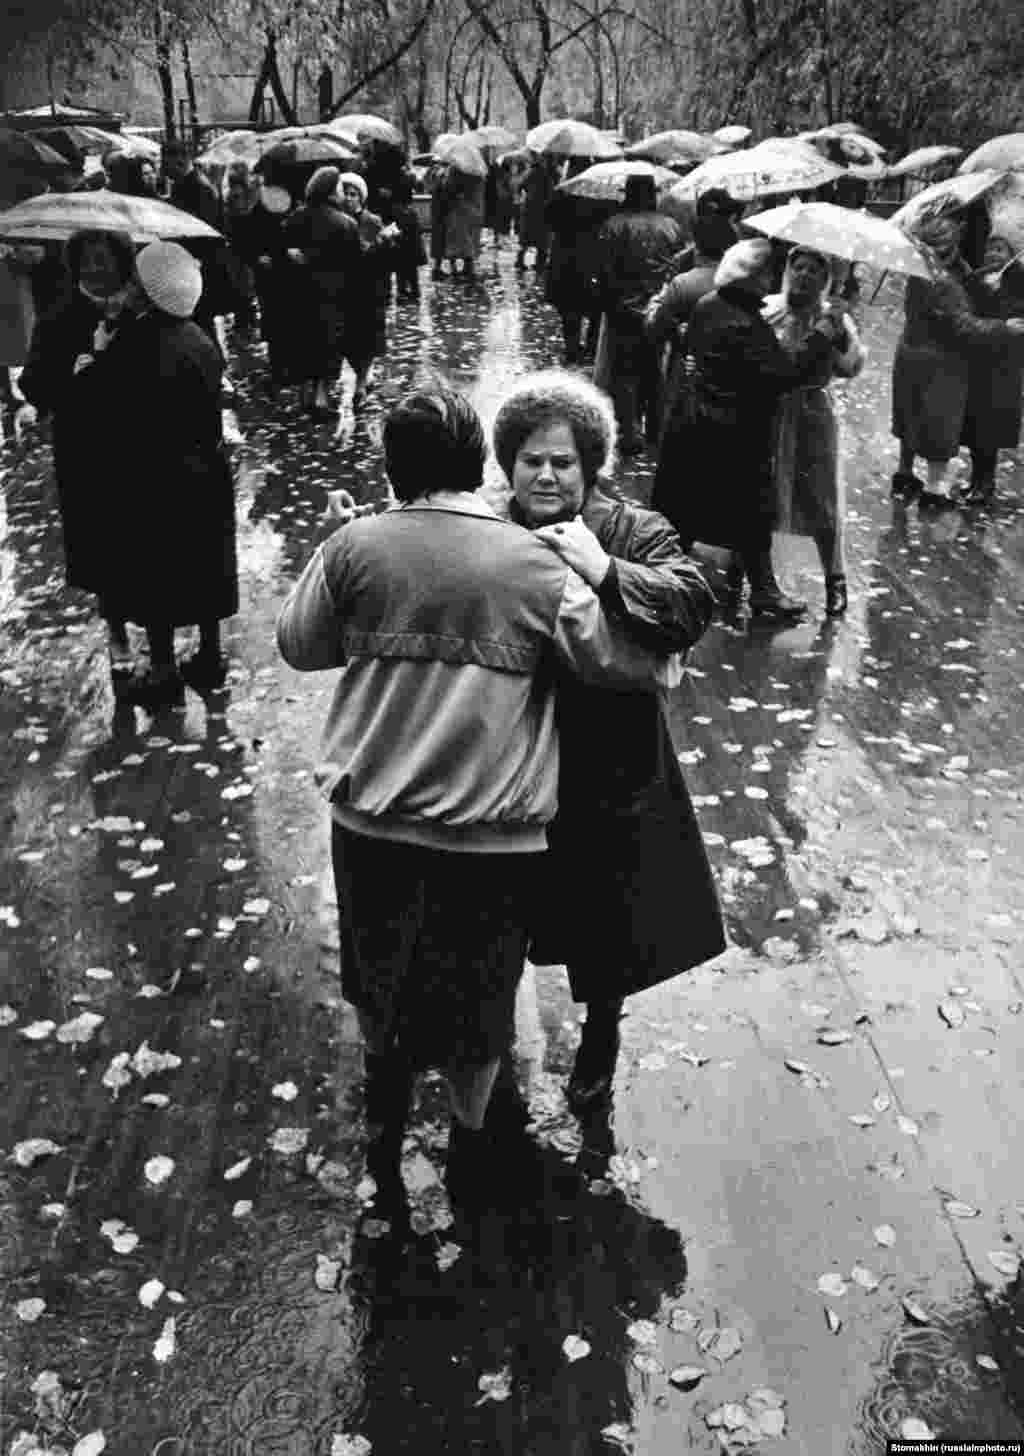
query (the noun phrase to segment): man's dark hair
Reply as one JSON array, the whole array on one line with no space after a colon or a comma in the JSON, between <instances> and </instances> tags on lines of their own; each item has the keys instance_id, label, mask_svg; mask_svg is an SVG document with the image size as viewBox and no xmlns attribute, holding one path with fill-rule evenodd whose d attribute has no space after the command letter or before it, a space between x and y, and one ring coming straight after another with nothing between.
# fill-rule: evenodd
<instances>
[{"instance_id":1,"label":"man's dark hair","mask_svg":"<svg viewBox=\"0 0 1024 1456\"><path fill-rule=\"evenodd\" d=\"M743 203L732 197L725 188L711 187L697 197L696 210L698 217L714 216L739 217L743 211Z\"/></svg>"},{"instance_id":2,"label":"man's dark hair","mask_svg":"<svg viewBox=\"0 0 1024 1456\"><path fill-rule=\"evenodd\" d=\"M384 423L383 436L385 467L395 496L404 503L433 491L446 490L473 492L482 484L486 450L484 431L476 411L465 397L441 382L432 382L410 393L391 410Z\"/></svg>"},{"instance_id":3,"label":"man's dark hair","mask_svg":"<svg viewBox=\"0 0 1024 1456\"><path fill-rule=\"evenodd\" d=\"M623 209L634 211L654 211L657 204L657 192L653 176L645 175L633 175L626 178Z\"/></svg>"},{"instance_id":4,"label":"man's dark hair","mask_svg":"<svg viewBox=\"0 0 1024 1456\"><path fill-rule=\"evenodd\" d=\"M728 248L736 241L735 229L726 217L718 215L696 217L693 228L693 237L696 248L700 254L714 261L720 259Z\"/></svg>"}]
</instances>

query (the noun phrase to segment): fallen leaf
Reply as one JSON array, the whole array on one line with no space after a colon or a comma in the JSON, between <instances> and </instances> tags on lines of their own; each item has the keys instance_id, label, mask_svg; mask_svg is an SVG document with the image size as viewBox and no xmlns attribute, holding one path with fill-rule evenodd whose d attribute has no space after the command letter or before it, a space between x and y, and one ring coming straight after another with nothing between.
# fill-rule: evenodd
<instances>
[{"instance_id":1,"label":"fallen leaf","mask_svg":"<svg viewBox=\"0 0 1024 1456\"><path fill-rule=\"evenodd\" d=\"M19 1034L29 1040L36 1041L42 1040L49 1036L56 1028L56 1023L51 1020L39 1020L31 1023L19 1029Z\"/></svg>"},{"instance_id":2,"label":"fallen leaf","mask_svg":"<svg viewBox=\"0 0 1024 1456\"><path fill-rule=\"evenodd\" d=\"M826 1306L824 1310L826 1325L830 1333L834 1335L839 1333L842 1327L842 1319L830 1308Z\"/></svg>"},{"instance_id":3,"label":"fallen leaf","mask_svg":"<svg viewBox=\"0 0 1024 1456\"><path fill-rule=\"evenodd\" d=\"M56 1036L57 1041L63 1044L80 1045L88 1042L92 1037L95 1031L104 1021L104 1017L94 1012L84 1011L78 1016L64 1023L57 1029Z\"/></svg>"},{"instance_id":4,"label":"fallen leaf","mask_svg":"<svg viewBox=\"0 0 1024 1456\"><path fill-rule=\"evenodd\" d=\"M637 1344L645 1346L656 1346L658 1342L658 1326L650 1320L638 1320L629 1325L626 1332L629 1339Z\"/></svg>"},{"instance_id":5,"label":"fallen leaf","mask_svg":"<svg viewBox=\"0 0 1024 1456\"><path fill-rule=\"evenodd\" d=\"M846 1294L848 1287L841 1274L834 1272L828 1272L819 1277L817 1287L819 1293L832 1297L841 1297Z\"/></svg>"},{"instance_id":6,"label":"fallen leaf","mask_svg":"<svg viewBox=\"0 0 1024 1456\"><path fill-rule=\"evenodd\" d=\"M914 1301L908 1298L904 1298L901 1303L905 1313L912 1323L923 1326L930 1324L930 1317L924 1309Z\"/></svg>"},{"instance_id":7,"label":"fallen leaf","mask_svg":"<svg viewBox=\"0 0 1024 1456\"><path fill-rule=\"evenodd\" d=\"M812 1070L808 1063L792 1058L787 1058L784 1064L786 1068L799 1075L806 1075L811 1074Z\"/></svg>"},{"instance_id":8,"label":"fallen leaf","mask_svg":"<svg viewBox=\"0 0 1024 1456\"><path fill-rule=\"evenodd\" d=\"M158 1155L148 1159L144 1167L144 1173L147 1180L152 1186L161 1186L173 1173L175 1165L172 1159L164 1155Z\"/></svg>"},{"instance_id":9,"label":"fallen leaf","mask_svg":"<svg viewBox=\"0 0 1024 1456\"><path fill-rule=\"evenodd\" d=\"M296 1099L299 1094L299 1090L295 1083L291 1081L286 1081L275 1085L271 1088L271 1095L275 1098L286 1102L290 1102Z\"/></svg>"},{"instance_id":10,"label":"fallen leaf","mask_svg":"<svg viewBox=\"0 0 1024 1456\"><path fill-rule=\"evenodd\" d=\"M981 1354L976 1357L976 1363L979 1367L991 1372L998 1372L1000 1368L997 1361L989 1355L985 1354Z\"/></svg>"},{"instance_id":11,"label":"fallen leaf","mask_svg":"<svg viewBox=\"0 0 1024 1456\"><path fill-rule=\"evenodd\" d=\"M849 1116L848 1120L854 1125L860 1128L868 1128L876 1125L876 1121L874 1117L866 1114L854 1114Z\"/></svg>"},{"instance_id":12,"label":"fallen leaf","mask_svg":"<svg viewBox=\"0 0 1024 1456\"><path fill-rule=\"evenodd\" d=\"M920 1131L919 1126L914 1120L906 1116L900 1115L896 1120L898 1129L907 1136L918 1137Z\"/></svg>"},{"instance_id":13,"label":"fallen leaf","mask_svg":"<svg viewBox=\"0 0 1024 1456\"><path fill-rule=\"evenodd\" d=\"M909 1441L932 1441L936 1439L934 1432L923 1420L915 1417L908 1417L901 1421L899 1428L899 1435L901 1439Z\"/></svg>"},{"instance_id":14,"label":"fallen leaf","mask_svg":"<svg viewBox=\"0 0 1024 1456\"><path fill-rule=\"evenodd\" d=\"M610 1424L601 1430L601 1435L609 1442L628 1452L633 1450L632 1440L633 1432L631 1427L625 1422L616 1422Z\"/></svg>"},{"instance_id":15,"label":"fallen leaf","mask_svg":"<svg viewBox=\"0 0 1024 1456\"><path fill-rule=\"evenodd\" d=\"M896 1241L896 1232L890 1225L884 1224L876 1227L873 1231L874 1238L879 1245L883 1247L893 1247Z\"/></svg>"},{"instance_id":16,"label":"fallen leaf","mask_svg":"<svg viewBox=\"0 0 1024 1456\"><path fill-rule=\"evenodd\" d=\"M20 1321L27 1323L33 1323L41 1317L46 1307L45 1300L37 1297L19 1301L15 1306L15 1314Z\"/></svg>"},{"instance_id":17,"label":"fallen leaf","mask_svg":"<svg viewBox=\"0 0 1024 1456\"><path fill-rule=\"evenodd\" d=\"M153 1350L153 1359L160 1364L167 1363L174 1355L176 1351L176 1320L173 1316L167 1318L164 1323L160 1335L154 1345Z\"/></svg>"},{"instance_id":18,"label":"fallen leaf","mask_svg":"<svg viewBox=\"0 0 1024 1456\"><path fill-rule=\"evenodd\" d=\"M251 1156L247 1156L238 1161L226 1170L223 1175L225 1181L234 1181L241 1177L248 1169L252 1162Z\"/></svg>"},{"instance_id":19,"label":"fallen leaf","mask_svg":"<svg viewBox=\"0 0 1024 1456\"><path fill-rule=\"evenodd\" d=\"M131 1064L137 1074L144 1079L161 1072L181 1068L182 1058L175 1053L153 1051L149 1046L147 1041L143 1041L131 1059Z\"/></svg>"},{"instance_id":20,"label":"fallen leaf","mask_svg":"<svg viewBox=\"0 0 1024 1456\"><path fill-rule=\"evenodd\" d=\"M314 1275L314 1282L317 1289L326 1292L333 1291L337 1288L342 1266L340 1262L319 1253L316 1257L316 1269Z\"/></svg>"},{"instance_id":21,"label":"fallen leaf","mask_svg":"<svg viewBox=\"0 0 1024 1456\"><path fill-rule=\"evenodd\" d=\"M29 1168L39 1159L57 1154L63 1150L62 1146L46 1138L32 1138L16 1144L10 1157L19 1167Z\"/></svg>"},{"instance_id":22,"label":"fallen leaf","mask_svg":"<svg viewBox=\"0 0 1024 1456\"><path fill-rule=\"evenodd\" d=\"M938 1004L938 1013L941 1019L952 1029L957 1029L963 1026L965 1019L965 1014L962 1008L955 1000L944 1000Z\"/></svg>"},{"instance_id":23,"label":"fallen leaf","mask_svg":"<svg viewBox=\"0 0 1024 1456\"><path fill-rule=\"evenodd\" d=\"M577 1335L573 1334L566 1337L562 1344L562 1352L570 1363L584 1358L590 1354L591 1346L588 1341Z\"/></svg>"},{"instance_id":24,"label":"fallen leaf","mask_svg":"<svg viewBox=\"0 0 1024 1456\"><path fill-rule=\"evenodd\" d=\"M456 1263L462 1252L462 1247L455 1242L445 1242L438 1249L434 1259L440 1272L445 1272Z\"/></svg>"},{"instance_id":25,"label":"fallen leaf","mask_svg":"<svg viewBox=\"0 0 1024 1456\"><path fill-rule=\"evenodd\" d=\"M170 1105L171 1098L167 1095L162 1093L150 1093L144 1095L140 1100L142 1104L163 1109Z\"/></svg>"},{"instance_id":26,"label":"fallen leaf","mask_svg":"<svg viewBox=\"0 0 1024 1456\"><path fill-rule=\"evenodd\" d=\"M232 1212L232 1217L238 1219L246 1216L252 1211L253 1205L252 1200L239 1200L233 1205Z\"/></svg>"},{"instance_id":27,"label":"fallen leaf","mask_svg":"<svg viewBox=\"0 0 1024 1456\"><path fill-rule=\"evenodd\" d=\"M99 1456L106 1448L106 1437L100 1430L89 1434L78 1440L72 1450L71 1456Z\"/></svg>"},{"instance_id":28,"label":"fallen leaf","mask_svg":"<svg viewBox=\"0 0 1024 1456\"><path fill-rule=\"evenodd\" d=\"M357 1435L335 1434L332 1439L329 1456L369 1456L372 1449L372 1444L365 1436Z\"/></svg>"},{"instance_id":29,"label":"fallen leaf","mask_svg":"<svg viewBox=\"0 0 1024 1456\"><path fill-rule=\"evenodd\" d=\"M946 1211L951 1217L959 1219L971 1219L980 1216L980 1210L972 1205L956 1200L947 1200L944 1205Z\"/></svg>"},{"instance_id":30,"label":"fallen leaf","mask_svg":"<svg viewBox=\"0 0 1024 1456\"><path fill-rule=\"evenodd\" d=\"M655 1376L663 1373L663 1367L657 1357L642 1349L634 1354L631 1362L634 1368L646 1376Z\"/></svg>"},{"instance_id":31,"label":"fallen leaf","mask_svg":"<svg viewBox=\"0 0 1024 1456\"><path fill-rule=\"evenodd\" d=\"M100 1227L101 1234L109 1239L115 1252L126 1254L133 1252L139 1243L139 1236L125 1224L122 1219L106 1220Z\"/></svg>"},{"instance_id":32,"label":"fallen leaf","mask_svg":"<svg viewBox=\"0 0 1024 1456\"><path fill-rule=\"evenodd\" d=\"M690 1333L698 1327L699 1321L697 1316L685 1308L680 1307L672 1310L669 1323L670 1329L677 1333Z\"/></svg>"},{"instance_id":33,"label":"fallen leaf","mask_svg":"<svg viewBox=\"0 0 1024 1456\"><path fill-rule=\"evenodd\" d=\"M508 1399L511 1394L511 1372L508 1366L498 1371L482 1374L478 1380L478 1388L482 1393L480 1398L475 1402L476 1407L489 1401L502 1402Z\"/></svg>"},{"instance_id":34,"label":"fallen leaf","mask_svg":"<svg viewBox=\"0 0 1024 1456\"><path fill-rule=\"evenodd\" d=\"M887 1094L878 1094L872 1101L873 1110L877 1113L881 1114L889 1110L891 1104L891 1100Z\"/></svg>"},{"instance_id":35,"label":"fallen leaf","mask_svg":"<svg viewBox=\"0 0 1024 1456\"><path fill-rule=\"evenodd\" d=\"M850 1279L866 1292L873 1292L879 1288L879 1281L867 1267L857 1264L852 1267L850 1274Z\"/></svg>"},{"instance_id":36,"label":"fallen leaf","mask_svg":"<svg viewBox=\"0 0 1024 1456\"><path fill-rule=\"evenodd\" d=\"M243 903L243 913L255 916L262 916L267 914L270 908L270 901L265 898L253 898Z\"/></svg>"},{"instance_id":37,"label":"fallen leaf","mask_svg":"<svg viewBox=\"0 0 1024 1456\"><path fill-rule=\"evenodd\" d=\"M817 1037L819 1044L830 1046L842 1045L852 1040L852 1033L841 1029L825 1027L819 1030Z\"/></svg>"},{"instance_id":38,"label":"fallen leaf","mask_svg":"<svg viewBox=\"0 0 1024 1456\"><path fill-rule=\"evenodd\" d=\"M310 1134L308 1129L293 1127L283 1127L276 1130L268 1139L268 1143L273 1151L286 1155L294 1154L304 1151L307 1145Z\"/></svg>"},{"instance_id":39,"label":"fallen leaf","mask_svg":"<svg viewBox=\"0 0 1024 1456\"><path fill-rule=\"evenodd\" d=\"M149 1280L141 1286L138 1292L138 1300L146 1309L152 1309L159 1301L165 1291L165 1285L157 1277Z\"/></svg>"},{"instance_id":40,"label":"fallen leaf","mask_svg":"<svg viewBox=\"0 0 1024 1456\"><path fill-rule=\"evenodd\" d=\"M722 1328L702 1331L697 1341L701 1353L710 1355L723 1364L740 1352L743 1342L739 1331L731 1326Z\"/></svg>"},{"instance_id":41,"label":"fallen leaf","mask_svg":"<svg viewBox=\"0 0 1024 1456\"><path fill-rule=\"evenodd\" d=\"M708 1373L703 1367L688 1365L680 1365L671 1370L668 1374L668 1379L670 1383L679 1389L687 1391L695 1388Z\"/></svg>"},{"instance_id":42,"label":"fallen leaf","mask_svg":"<svg viewBox=\"0 0 1024 1456\"><path fill-rule=\"evenodd\" d=\"M1020 1272L1020 1259L1017 1254L1008 1250L990 1251L987 1256L989 1261L997 1271L1010 1279L1016 1279Z\"/></svg>"}]
</instances>

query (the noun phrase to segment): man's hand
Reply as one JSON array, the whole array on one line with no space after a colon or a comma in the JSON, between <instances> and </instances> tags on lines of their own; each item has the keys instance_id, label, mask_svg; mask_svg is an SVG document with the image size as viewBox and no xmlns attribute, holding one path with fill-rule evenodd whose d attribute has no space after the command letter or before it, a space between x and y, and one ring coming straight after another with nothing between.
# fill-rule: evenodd
<instances>
[{"instance_id":1,"label":"man's hand","mask_svg":"<svg viewBox=\"0 0 1024 1456\"><path fill-rule=\"evenodd\" d=\"M611 559L594 534L577 515L572 521L538 528L533 534L560 555L564 561L597 591L607 574Z\"/></svg>"},{"instance_id":2,"label":"man's hand","mask_svg":"<svg viewBox=\"0 0 1024 1456\"><path fill-rule=\"evenodd\" d=\"M358 509L354 498L345 488L327 492L327 504L321 522L322 526L333 528L346 524L354 518Z\"/></svg>"}]
</instances>

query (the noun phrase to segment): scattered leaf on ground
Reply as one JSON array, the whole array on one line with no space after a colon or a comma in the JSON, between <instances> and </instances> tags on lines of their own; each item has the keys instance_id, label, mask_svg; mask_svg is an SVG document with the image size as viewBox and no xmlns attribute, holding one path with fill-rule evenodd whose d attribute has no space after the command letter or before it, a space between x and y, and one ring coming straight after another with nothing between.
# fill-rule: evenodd
<instances>
[{"instance_id":1,"label":"scattered leaf on ground","mask_svg":"<svg viewBox=\"0 0 1024 1456\"><path fill-rule=\"evenodd\" d=\"M153 1186L160 1186L167 1181L173 1172L175 1165L172 1159L164 1155L157 1155L146 1161L144 1169L146 1180Z\"/></svg>"},{"instance_id":2,"label":"scattered leaf on ground","mask_svg":"<svg viewBox=\"0 0 1024 1456\"><path fill-rule=\"evenodd\" d=\"M654 1322L647 1320L637 1320L629 1325L626 1334L634 1343L645 1346L656 1346L658 1341L658 1327Z\"/></svg>"},{"instance_id":3,"label":"scattered leaf on ground","mask_svg":"<svg viewBox=\"0 0 1024 1456\"><path fill-rule=\"evenodd\" d=\"M848 1287L841 1274L837 1272L828 1272L819 1277L817 1287L819 1293L832 1297L841 1297L845 1295Z\"/></svg>"},{"instance_id":4,"label":"scattered leaf on ground","mask_svg":"<svg viewBox=\"0 0 1024 1456\"><path fill-rule=\"evenodd\" d=\"M72 1450L71 1456L99 1456L106 1448L106 1437L100 1430L89 1434L78 1440Z\"/></svg>"},{"instance_id":5,"label":"scattered leaf on ground","mask_svg":"<svg viewBox=\"0 0 1024 1456\"><path fill-rule=\"evenodd\" d=\"M842 1320L838 1314L830 1308L826 1306L824 1309L825 1319L827 1327L832 1334L838 1334L842 1327Z\"/></svg>"},{"instance_id":6,"label":"scattered leaf on ground","mask_svg":"<svg viewBox=\"0 0 1024 1456\"><path fill-rule=\"evenodd\" d=\"M885 1224L875 1227L873 1233L876 1243L883 1247L890 1247L894 1246L896 1239L896 1234L894 1229L890 1225Z\"/></svg>"},{"instance_id":7,"label":"scattered leaf on ground","mask_svg":"<svg viewBox=\"0 0 1024 1456\"><path fill-rule=\"evenodd\" d=\"M562 1345L562 1351L568 1361L573 1362L584 1358L590 1354L591 1346L589 1342L578 1335L573 1334L566 1337Z\"/></svg>"},{"instance_id":8,"label":"scattered leaf on ground","mask_svg":"<svg viewBox=\"0 0 1024 1456\"><path fill-rule=\"evenodd\" d=\"M678 1333L690 1333L698 1327L699 1321L698 1317L690 1311L681 1307L672 1310L669 1323L672 1331Z\"/></svg>"},{"instance_id":9,"label":"scattered leaf on ground","mask_svg":"<svg viewBox=\"0 0 1024 1456\"><path fill-rule=\"evenodd\" d=\"M866 1292L873 1292L879 1288L879 1281L873 1273L863 1265L855 1264L850 1271L850 1279Z\"/></svg>"},{"instance_id":10,"label":"scattered leaf on ground","mask_svg":"<svg viewBox=\"0 0 1024 1456\"><path fill-rule=\"evenodd\" d=\"M946 1211L951 1217L959 1219L972 1219L980 1215L979 1209L965 1202L950 1199L946 1201L944 1205Z\"/></svg>"},{"instance_id":11,"label":"scattered leaf on ground","mask_svg":"<svg viewBox=\"0 0 1024 1456\"><path fill-rule=\"evenodd\" d=\"M272 1097L286 1102L290 1102L296 1099L299 1094L299 1090L295 1083L291 1081L287 1081L273 1085L271 1091Z\"/></svg>"},{"instance_id":12,"label":"scattered leaf on ground","mask_svg":"<svg viewBox=\"0 0 1024 1456\"><path fill-rule=\"evenodd\" d=\"M57 1154L63 1150L61 1146L46 1138L31 1138L16 1144L10 1157L19 1167L29 1168L39 1159Z\"/></svg>"},{"instance_id":13,"label":"scattered leaf on ground","mask_svg":"<svg viewBox=\"0 0 1024 1456\"><path fill-rule=\"evenodd\" d=\"M482 1393L479 1399L474 1403L478 1406L490 1401L503 1402L511 1395L512 1380L510 1367L503 1367L500 1371L481 1374L478 1380L478 1388Z\"/></svg>"},{"instance_id":14,"label":"scattered leaf on ground","mask_svg":"<svg viewBox=\"0 0 1024 1456\"><path fill-rule=\"evenodd\" d=\"M95 1031L104 1022L104 1017L94 1012L84 1011L78 1016L64 1023L57 1029L56 1036L57 1041L64 1044L79 1045L90 1041Z\"/></svg>"},{"instance_id":15,"label":"scattered leaf on ground","mask_svg":"<svg viewBox=\"0 0 1024 1456\"><path fill-rule=\"evenodd\" d=\"M41 1317L46 1308L45 1299L35 1297L19 1301L15 1306L15 1314L20 1321L27 1323L33 1323Z\"/></svg>"},{"instance_id":16,"label":"scattered leaf on ground","mask_svg":"<svg viewBox=\"0 0 1024 1456\"><path fill-rule=\"evenodd\" d=\"M908 1441L931 1441L936 1439L934 1432L924 1421L916 1417L909 1417L902 1420L899 1427L899 1435L901 1439Z\"/></svg>"},{"instance_id":17,"label":"scattered leaf on ground","mask_svg":"<svg viewBox=\"0 0 1024 1456\"><path fill-rule=\"evenodd\" d=\"M668 1372L668 1381L679 1389L686 1391L694 1389L704 1379L708 1372L702 1367L690 1365L680 1365Z\"/></svg>"},{"instance_id":18,"label":"scattered leaf on ground","mask_svg":"<svg viewBox=\"0 0 1024 1456\"><path fill-rule=\"evenodd\" d=\"M310 1136L308 1129L293 1127L283 1127L276 1130L268 1139L269 1145L273 1151L287 1155L301 1152L305 1150Z\"/></svg>"},{"instance_id":19,"label":"scattered leaf on ground","mask_svg":"<svg viewBox=\"0 0 1024 1456\"><path fill-rule=\"evenodd\" d=\"M175 1317L169 1317L164 1323L160 1335L154 1345L153 1350L153 1357L156 1362L162 1364L167 1362L174 1356L176 1349L176 1322Z\"/></svg>"},{"instance_id":20,"label":"scattered leaf on ground","mask_svg":"<svg viewBox=\"0 0 1024 1456\"><path fill-rule=\"evenodd\" d=\"M985 1354L976 1355L976 1364L981 1368L991 1372L998 1372L1000 1368L998 1363L992 1356Z\"/></svg>"},{"instance_id":21,"label":"scattered leaf on ground","mask_svg":"<svg viewBox=\"0 0 1024 1456\"><path fill-rule=\"evenodd\" d=\"M835 1046L844 1044L852 1040L852 1033L841 1029L825 1027L819 1030L817 1040L820 1044L828 1046Z\"/></svg>"},{"instance_id":22,"label":"scattered leaf on ground","mask_svg":"<svg viewBox=\"0 0 1024 1456\"><path fill-rule=\"evenodd\" d=\"M319 1253L316 1257L316 1268L314 1276L314 1281L317 1289L325 1292L334 1291L337 1287L342 1267L340 1262Z\"/></svg>"},{"instance_id":23,"label":"scattered leaf on ground","mask_svg":"<svg viewBox=\"0 0 1024 1456\"><path fill-rule=\"evenodd\" d=\"M901 1303L907 1318L914 1324L923 1326L930 1324L930 1317L921 1306L910 1298L904 1298Z\"/></svg>"},{"instance_id":24,"label":"scattered leaf on ground","mask_svg":"<svg viewBox=\"0 0 1024 1456\"><path fill-rule=\"evenodd\" d=\"M372 1449L372 1444L365 1436L358 1435L335 1434L332 1439L330 1450L330 1456L370 1456Z\"/></svg>"},{"instance_id":25,"label":"scattered leaf on ground","mask_svg":"<svg viewBox=\"0 0 1024 1456\"><path fill-rule=\"evenodd\" d=\"M162 1281L156 1278L152 1278L142 1285L138 1292L139 1302L146 1308L153 1309L165 1292L165 1286Z\"/></svg>"},{"instance_id":26,"label":"scattered leaf on ground","mask_svg":"<svg viewBox=\"0 0 1024 1456\"><path fill-rule=\"evenodd\" d=\"M990 1251L987 1256L989 1261L997 1271L1010 1279L1016 1279L1020 1272L1020 1257L1015 1253L1008 1250Z\"/></svg>"},{"instance_id":27,"label":"scattered leaf on ground","mask_svg":"<svg viewBox=\"0 0 1024 1456\"><path fill-rule=\"evenodd\" d=\"M965 1014L962 1008L955 1000L945 1000L939 1003L938 1013L941 1019L952 1029L957 1029L963 1026L965 1019Z\"/></svg>"}]
</instances>

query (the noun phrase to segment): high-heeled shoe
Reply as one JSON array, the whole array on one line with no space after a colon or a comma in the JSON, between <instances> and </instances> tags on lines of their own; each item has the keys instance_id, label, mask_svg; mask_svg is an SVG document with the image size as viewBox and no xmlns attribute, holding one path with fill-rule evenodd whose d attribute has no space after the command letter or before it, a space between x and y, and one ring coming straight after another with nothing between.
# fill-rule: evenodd
<instances>
[{"instance_id":1,"label":"high-heeled shoe","mask_svg":"<svg viewBox=\"0 0 1024 1456\"><path fill-rule=\"evenodd\" d=\"M837 574L826 578L825 587L826 598L825 605L826 616L832 618L844 615L848 607L848 590L845 576Z\"/></svg>"}]
</instances>

